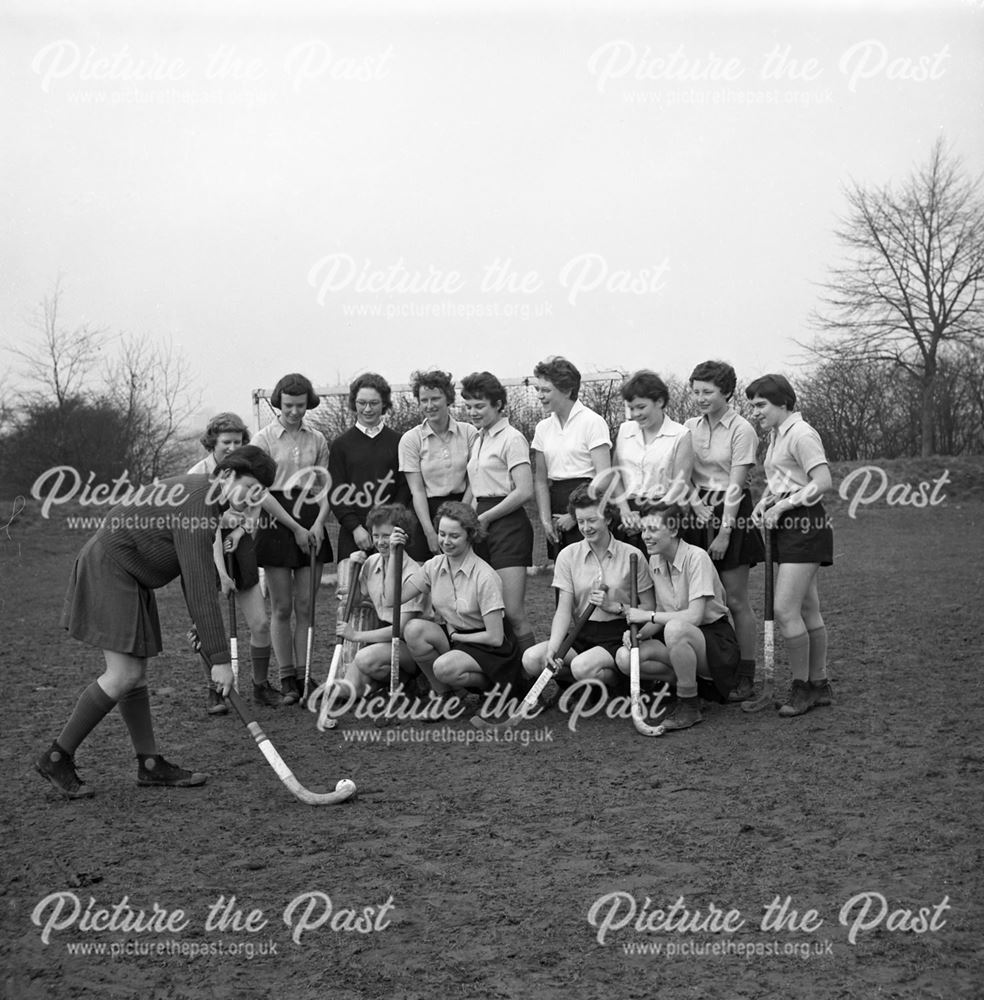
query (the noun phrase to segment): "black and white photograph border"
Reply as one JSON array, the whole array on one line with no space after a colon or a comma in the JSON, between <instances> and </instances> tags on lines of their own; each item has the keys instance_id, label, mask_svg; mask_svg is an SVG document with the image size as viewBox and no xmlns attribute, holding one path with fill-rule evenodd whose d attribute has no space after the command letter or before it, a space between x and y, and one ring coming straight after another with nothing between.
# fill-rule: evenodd
<instances>
[{"instance_id":1,"label":"black and white photograph border","mask_svg":"<svg viewBox=\"0 0 984 1000\"><path fill-rule=\"evenodd\" d=\"M980 572L984 477L984 4L978 0L743 0L218 2L8 0L0 14L0 162L6 238L0 244L0 639L4 655L0 996L15 998L420 998L978 998L982 982ZM712 358L736 369L733 407L759 430L751 498L767 489L769 433L744 389L768 372L786 377L827 458L834 564L819 569L830 695L796 714L778 711L792 682L781 578L767 596L762 563L749 570L760 711L703 699L693 724L650 739L634 726L629 689L565 680L553 705L474 696L444 718L331 704L324 684L334 652L351 680L356 647L340 626L370 631L372 608L349 603L336 514L324 523L333 558L310 557L321 584L296 664L319 697L284 705L277 660L257 683L250 600L238 600L236 712L220 697L224 666L206 622L189 645L190 608L212 577L169 581L133 629L158 623L161 652L146 659L147 692L161 754L134 754L134 705L119 703L64 762L46 752L104 668L103 653L61 627L76 557L116 505L167 507L163 485L201 461L212 417L233 417L254 436L278 419L276 384L286 372L304 373L321 400L303 419L331 444L357 417L352 379L377 372L393 389L384 424L401 434L422 421L414 373L449 372L454 420L471 422L460 380L487 370L503 383L508 418L529 442L546 412L537 364L560 354L581 371L581 400L616 431L631 416L622 380L643 368L662 377L670 420L700 417L690 373ZM546 525L531 495L525 509L536 533L524 604L536 641L548 640L557 600ZM655 728L667 707L645 676L635 704ZM394 629L392 683L398 689L399 629ZM65 767L85 783L63 796Z\"/></svg>"}]
</instances>

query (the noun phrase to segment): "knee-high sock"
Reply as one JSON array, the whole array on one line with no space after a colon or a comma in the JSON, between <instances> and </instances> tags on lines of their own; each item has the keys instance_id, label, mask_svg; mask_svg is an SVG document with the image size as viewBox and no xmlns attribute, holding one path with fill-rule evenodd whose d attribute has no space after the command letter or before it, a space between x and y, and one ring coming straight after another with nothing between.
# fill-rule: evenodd
<instances>
[{"instance_id":1,"label":"knee-high sock","mask_svg":"<svg viewBox=\"0 0 984 1000\"><path fill-rule=\"evenodd\" d=\"M810 674L809 662L810 658L810 639L808 633L804 632L800 635L784 639L785 648L789 661L791 673L793 680L808 681Z\"/></svg>"},{"instance_id":2,"label":"knee-high sock","mask_svg":"<svg viewBox=\"0 0 984 1000\"><path fill-rule=\"evenodd\" d=\"M825 625L808 631L809 643L809 679L814 682L824 681L827 677L826 665L827 661L827 631Z\"/></svg>"},{"instance_id":3,"label":"knee-high sock","mask_svg":"<svg viewBox=\"0 0 984 1000\"><path fill-rule=\"evenodd\" d=\"M149 694L147 686L143 684L124 695L119 701L119 710L129 732L132 744L137 755L153 755L157 752L150 709Z\"/></svg>"},{"instance_id":4,"label":"knee-high sock","mask_svg":"<svg viewBox=\"0 0 984 1000\"><path fill-rule=\"evenodd\" d=\"M90 733L115 706L116 702L100 686L97 681L93 681L81 694L71 715L57 741L57 745L67 754L73 755L78 747Z\"/></svg>"},{"instance_id":5,"label":"knee-high sock","mask_svg":"<svg viewBox=\"0 0 984 1000\"><path fill-rule=\"evenodd\" d=\"M271 650L271 646L259 647L251 644L250 649L253 683L259 685L266 683L268 679Z\"/></svg>"}]
</instances>

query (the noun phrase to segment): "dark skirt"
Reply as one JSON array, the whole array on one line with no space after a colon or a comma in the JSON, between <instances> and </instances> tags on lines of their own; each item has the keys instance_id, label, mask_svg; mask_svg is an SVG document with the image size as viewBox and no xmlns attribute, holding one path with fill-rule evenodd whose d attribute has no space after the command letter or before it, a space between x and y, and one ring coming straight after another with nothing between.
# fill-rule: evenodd
<instances>
[{"instance_id":1,"label":"dark skirt","mask_svg":"<svg viewBox=\"0 0 984 1000\"><path fill-rule=\"evenodd\" d=\"M477 663L484 676L493 684L501 687L516 685L521 673L521 665L515 638L510 628L504 622L504 640L498 647L469 643L456 638L453 642L449 639L451 650L465 653ZM476 630L453 630L457 636L485 631L484 627ZM450 632L448 625L443 626L446 635Z\"/></svg>"},{"instance_id":2,"label":"dark skirt","mask_svg":"<svg viewBox=\"0 0 984 1000\"><path fill-rule=\"evenodd\" d=\"M415 527L412 537L406 547L406 553L419 563L423 563L434 555L429 549L424 531L418 522ZM443 503L462 500L464 494L449 494L451 495L428 497L427 501L430 520L433 525L437 510Z\"/></svg>"},{"instance_id":3,"label":"dark skirt","mask_svg":"<svg viewBox=\"0 0 984 1000\"><path fill-rule=\"evenodd\" d=\"M568 503L571 494L577 486L590 484L591 480L587 478L574 478L570 479L549 481L550 510L552 515L568 514ZM566 531L558 531L558 542L547 541L547 549L549 558L555 560L558 553L567 546L584 539L576 525Z\"/></svg>"},{"instance_id":4,"label":"dark skirt","mask_svg":"<svg viewBox=\"0 0 984 1000\"><path fill-rule=\"evenodd\" d=\"M796 507L782 515L775 530L773 547L775 562L780 563L816 563L822 566L833 565L833 535L829 517L822 504L819 502L809 507Z\"/></svg>"},{"instance_id":5,"label":"dark skirt","mask_svg":"<svg viewBox=\"0 0 984 1000\"><path fill-rule=\"evenodd\" d=\"M309 565L310 553L298 546L290 529L263 512L256 538L256 556L258 565L265 567L301 568ZM320 512L318 503L304 502L297 513L294 509L295 498L280 491L270 491L270 495L305 528L311 528ZM323 542L317 554L318 562L331 563L333 556L331 544L326 531Z\"/></svg>"},{"instance_id":6,"label":"dark skirt","mask_svg":"<svg viewBox=\"0 0 984 1000\"><path fill-rule=\"evenodd\" d=\"M631 532L620 522L612 525L611 530L614 537L619 540L636 548L648 562L649 554L644 542L640 531ZM639 511L643 505L638 501L631 497L627 502L630 508L634 511Z\"/></svg>"},{"instance_id":7,"label":"dark skirt","mask_svg":"<svg viewBox=\"0 0 984 1000\"><path fill-rule=\"evenodd\" d=\"M738 678L737 672L740 659L740 649L732 626L726 615L713 622L698 627L705 638L706 656L711 679L698 678L698 693L707 700L725 701L729 693L735 688Z\"/></svg>"},{"instance_id":8,"label":"dark skirt","mask_svg":"<svg viewBox=\"0 0 984 1000\"><path fill-rule=\"evenodd\" d=\"M749 491L744 491L741 497L735 523L731 533L728 547L723 558L713 562L719 572L734 569L740 566L754 566L764 561L764 545L760 531L751 523L752 501ZM707 551L721 526L724 510L724 501L713 504L713 513L711 521L703 526L698 526L691 511L686 525L680 536L689 543ZM700 490L700 497L705 502L722 492L718 490Z\"/></svg>"},{"instance_id":9,"label":"dark skirt","mask_svg":"<svg viewBox=\"0 0 984 1000\"><path fill-rule=\"evenodd\" d=\"M589 649L600 647L606 650L614 658L616 653L623 645L623 636L628 626L624 619L620 618L607 621L587 621L572 644L571 649L577 654L584 652Z\"/></svg>"},{"instance_id":10,"label":"dark skirt","mask_svg":"<svg viewBox=\"0 0 984 1000\"><path fill-rule=\"evenodd\" d=\"M534 535L532 527L524 509L521 507L509 514L490 523L487 527L486 539L474 545L474 552L496 570L517 566L528 567L533 565L533 555ZM480 514L496 506L504 498L498 497L486 497L477 499L477 513Z\"/></svg>"},{"instance_id":11,"label":"dark skirt","mask_svg":"<svg viewBox=\"0 0 984 1000\"><path fill-rule=\"evenodd\" d=\"M156 656L163 648L160 622L154 592L142 585L108 556L97 535L87 542L75 561L62 613L61 624L75 638L99 648L142 658Z\"/></svg>"}]
</instances>

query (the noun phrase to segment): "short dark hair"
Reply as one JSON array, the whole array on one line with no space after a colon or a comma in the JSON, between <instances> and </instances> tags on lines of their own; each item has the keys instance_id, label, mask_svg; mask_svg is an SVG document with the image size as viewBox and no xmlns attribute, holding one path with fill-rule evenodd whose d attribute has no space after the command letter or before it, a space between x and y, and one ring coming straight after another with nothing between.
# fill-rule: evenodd
<instances>
[{"instance_id":1,"label":"short dark hair","mask_svg":"<svg viewBox=\"0 0 984 1000\"><path fill-rule=\"evenodd\" d=\"M578 369L567 359L561 356L551 356L538 363L535 367L533 373L535 377L549 381L558 390L566 395L572 400L577 400L581 381L581 375Z\"/></svg>"},{"instance_id":2,"label":"short dark hair","mask_svg":"<svg viewBox=\"0 0 984 1000\"><path fill-rule=\"evenodd\" d=\"M647 503L641 506L639 513L641 518L648 516L659 515L666 526L675 536L679 536L686 516L684 509L678 504L657 501L653 503Z\"/></svg>"},{"instance_id":3,"label":"short dark hair","mask_svg":"<svg viewBox=\"0 0 984 1000\"><path fill-rule=\"evenodd\" d=\"M766 374L752 381L745 389L745 395L750 401L756 397L761 397L778 406L784 407L791 411L795 408L796 395L789 381L782 374Z\"/></svg>"},{"instance_id":4,"label":"short dark hair","mask_svg":"<svg viewBox=\"0 0 984 1000\"><path fill-rule=\"evenodd\" d=\"M482 371L472 373L462 379L462 398L467 399L487 399L494 407L497 403L500 410L506 407L506 391L499 379L488 371Z\"/></svg>"},{"instance_id":5,"label":"short dark hair","mask_svg":"<svg viewBox=\"0 0 984 1000\"><path fill-rule=\"evenodd\" d=\"M438 370L430 370L426 371L414 371L411 376L413 398L419 401L420 388L437 389L443 391L449 405L455 402L456 395L453 378L451 373Z\"/></svg>"},{"instance_id":6,"label":"short dark hair","mask_svg":"<svg viewBox=\"0 0 984 1000\"><path fill-rule=\"evenodd\" d=\"M439 530L439 523L441 519L446 517L459 523L465 531L471 545L483 540L486 533L471 505L456 501L446 501L439 506L434 517L434 525L435 531Z\"/></svg>"},{"instance_id":7,"label":"short dark hair","mask_svg":"<svg viewBox=\"0 0 984 1000\"><path fill-rule=\"evenodd\" d=\"M251 476L268 489L272 486L275 479L277 467L274 459L262 449L253 445L247 445L233 452L216 465L215 474L231 470L234 477Z\"/></svg>"},{"instance_id":8,"label":"short dark hair","mask_svg":"<svg viewBox=\"0 0 984 1000\"><path fill-rule=\"evenodd\" d=\"M606 521L610 524L618 521L618 515L617 508L611 504L603 504L603 500L593 492L589 484L581 484L574 488L568 498L567 512L572 518L576 518L576 511L590 507L598 507Z\"/></svg>"},{"instance_id":9,"label":"short dark hair","mask_svg":"<svg viewBox=\"0 0 984 1000\"><path fill-rule=\"evenodd\" d=\"M648 398L655 402L662 402L665 408L669 401L669 394L667 386L658 374L648 369L644 369L636 372L624 381L621 390L622 397L627 403L636 398Z\"/></svg>"},{"instance_id":10,"label":"short dark hair","mask_svg":"<svg viewBox=\"0 0 984 1000\"><path fill-rule=\"evenodd\" d=\"M689 380L691 387L696 380L710 383L716 386L729 402L733 395L737 382L735 370L730 364L722 361L709 360L701 363L696 366L690 375Z\"/></svg>"},{"instance_id":11,"label":"short dark hair","mask_svg":"<svg viewBox=\"0 0 984 1000\"><path fill-rule=\"evenodd\" d=\"M247 445L250 439L250 433L244 422L237 414L230 412L222 412L212 417L209 421L205 431L199 440L203 447L212 452L217 444L218 435L225 433L240 433L242 437L242 444Z\"/></svg>"},{"instance_id":12,"label":"short dark hair","mask_svg":"<svg viewBox=\"0 0 984 1000\"><path fill-rule=\"evenodd\" d=\"M372 508L366 518L366 528L371 531L374 526L386 524L390 524L405 531L408 535L412 535L416 521L414 517L403 504L395 503L393 504L381 504Z\"/></svg>"},{"instance_id":13,"label":"short dark hair","mask_svg":"<svg viewBox=\"0 0 984 1000\"><path fill-rule=\"evenodd\" d=\"M349 386L349 410L356 412L356 396L361 389L368 388L375 390L380 395L382 403L382 410L385 414L392 408L391 399L391 387L384 377L374 372L369 372L358 376Z\"/></svg>"},{"instance_id":14,"label":"short dark hair","mask_svg":"<svg viewBox=\"0 0 984 1000\"><path fill-rule=\"evenodd\" d=\"M311 381L305 376L299 373L291 373L282 377L276 384L270 398L271 405L277 409L281 409L283 395L307 395L307 409L315 409L320 404L320 398L315 392Z\"/></svg>"}]
</instances>

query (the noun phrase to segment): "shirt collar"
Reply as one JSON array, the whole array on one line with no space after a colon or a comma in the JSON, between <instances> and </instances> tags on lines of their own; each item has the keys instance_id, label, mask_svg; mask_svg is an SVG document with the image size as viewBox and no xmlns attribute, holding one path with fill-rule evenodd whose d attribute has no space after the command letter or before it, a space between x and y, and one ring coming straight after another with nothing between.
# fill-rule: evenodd
<instances>
[{"instance_id":1,"label":"shirt collar","mask_svg":"<svg viewBox=\"0 0 984 1000\"><path fill-rule=\"evenodd\" d=\"M669 436L676 436L682 428L680 424L668 417L665 417L659 431L657 432L656 437ZM637 421L631 420L626 422L630 425L625 436L632 437L637 437L642 439L643 433L641 426Z\"/></svg>"},{"instance_id":2,"label":"shirt collar","mask_svg":"<svg viewBox=\"0 0 984 1000\"><path fill-rule=\"evenodd\" d=\"M274 432L277 437L281 437L287 432L287 428L278 420L274 424L275 429ZM299 426L298 430L302 432L308 432L309 430L306 424L302 421Z\"/></svg>"},{"instance_id":3,"label":"shirt collar","mask_svg":"<svg viewBox=\"0 0 984 1000\"><path fill-rule=\"evenodd\" d=\"M802 415L800 411L795 411L790 414L776 430L778 436L784 436L792 426L797 423L802 421Z\"/></svg>"},{"instance_id":4,"label":"shirt collar","mask_svg":"<svg viewBox=\"0 0 984 1000\"><path fill-rule=\"evenodd\" d=\"M433 435L438 437L438 433L425 418L421 424L421 433L425 436ZM458 423L453 416L449 416L448 433L454 435L458 433Z\"/></svg>"},{"instance_id":5,"label":"shirt collar","mask_svg":"<svg viewBox=\"0 0 984 1000\"><path fill-rule=\"evenodd\" d=\"M380 434L384 428L385 425L381 422L373 427L371 428L364 425L357 419L355 425L357 429L370 439L374 438Z\"/></svg>"},{"instance_id":6,"label":"shirt collar","mask_svg":"<svg viewBox=\"0 0 984 1000\"><path fill-rule=\"evenodd\" d=\"M483 434L487 437L492 437L497 436L505 430L509 425L509 421L507 417L503 417L491 428L483 430Z\"/></svg>"},{"instance_id":7,"label":"shirt collar","mask_svg":"<svg viewBox=\"0 0 984 1000\"><path fill-rule=\"evenodd\" d=\"M680 539L672 564L673 569L678 571L682 570L685 551L690 547L688 543L682 539ZM661 555L657 557L657 570L665 575L668 575L666 571L667 560Z\"/></svg>"},{"instance_id":8,"label":"shirt collar","mask_svg":"<svg viewBox=\"0 0 984 1000\"><path fill-rule=\"evenodd\" d=\"M727 428L730 427L738 415L734 408L728 407L717 420L713 425L706 414L701 414L700 421L707 423L712 430L714 426L721 425Z\"/></svg>"},{"instance_id":9,"label":"shirt collar","mask_svg":"<svg viewBox=\"0 0 984 1000\"><path fill-rule=\"evenodd\" d=\"M586 408L580 400L575 400L569 413L565 425L565 427L581 412L583 412ZM557 413L551 413L551 417L560 427L560 419Z\"/></svg>"},{"instance_id":10,"label":"shirt collar","mask_svg":"<svg viewBox=\"0 0 984 1000\"><path fill-rule=\"evenodd\" d=\"M610 537L604 553L605 557L614 555L616 544L616 539L610 528ZM582 551L584 561L586 562L589 556L593 553L589 543L586 539L581 539L584 547Z\"/></svg>"},{"instance_id":11,"label":"shirt collar","mask_svg":"<svg viewBox=\"0 0 984 1000\"><path fill-rule=\"evenodd\" d=\"M466 575L470 575L476 563L478 558L473 549L468 552L468 553L457 570L453 572L461 572ZM445 553L441 566L442 571L449 575L453 575L448 557Z\"/></svg>"}]
</instances>

